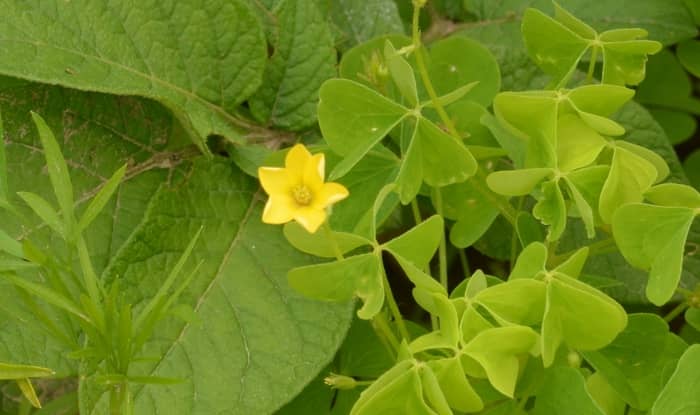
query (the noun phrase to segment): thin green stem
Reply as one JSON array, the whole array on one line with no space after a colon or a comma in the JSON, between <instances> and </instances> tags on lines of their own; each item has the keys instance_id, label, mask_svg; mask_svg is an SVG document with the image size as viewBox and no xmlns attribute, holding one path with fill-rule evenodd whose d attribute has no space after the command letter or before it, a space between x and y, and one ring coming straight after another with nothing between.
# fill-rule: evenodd
<instances>
[{"instance_id":1,"label":"thin green stem","mask_svg":"<svg viewBox=\"0 0 700 415\"><path fill-rule=\"evenodd\" d=\"M684 301L680 303L675 307L665 316L664 315L664 320L668 323L675 319L675 318L683 312L689 307L689 303L686 301Z\"/></svg>"},{"instance_id":2,"label":"thin green stem","mask_svg":"<svg viewBox=\"0 0 700 415\"><path fill-rule=\"evenodd\" d=\"M447 256L447 248L445 232L443 230L438 250L439 272L439 278L440 282L447 292L448 288ZM440 188L435 187L433 190L436 212L443 217L443 202Z\"/></svg>"},{"instance_id":3,"label":"thin green stem","mask_svg":"<svg viewBox=\"0 0 700 415\"><path fill-rule=\"evenodd\" d=\"M470 266L464 249L458 249L458 254L461 266L462 267L465 278L467 278L471 276Z\"/></svg>"},{"instance_id":4,"label":"thin green stem","mask_svg":"<svg viewBox=\"0 0 700 415\"><path fill-rule=\"evenodd\" d=\"M327 238L332 246L337 260L340 261L344 259L344 257L333 232L331 228L328 220L326 220L323 225L323 228Z\"/></svg>"},{"instance_id":5,"label":"thin green stem","mask_svg":"<svg viewBox=\"0 0 700 415\"><path fill-rule=\"evenodd\" d=\"M437 94L429 76L425 62L424 53L420 36L419 25L420 7L414 3L412 26L412 41L414 49L416 62L421 78L435 109L444 125L452 136L459 138L459 135L452 121L439 101Z\"/></svg>"},{"instance_id":6,"label":"thin green stem","mask_svg":"<svg viewBox=\"0 0 700 415\"><path fill-rule=\"evenodd\" d=\"M593 79L594 72L596 65L597 62L598 48L597 46L593 46L592 50L591 59L589 63L589 65L586 78L586 83L591 83Z\"/></svg>"},{"instance_id":7,"label":"thin green stem","mask_svg":"<svg viewBox=\"0 0 700 415\"><path fill-rule=\"evenodd\" d=\"M376 334L391 356L395 356L398 351L400 343L395 334L390 327L386 315L382 312L380 312L371 320L371 324Z\"/></svg>"},{"instance_id":8,"label":"thin green stem","mask_svg":"<svg viewBox=\"0 0 700 415\"><path fill-rule=\"evenodd\" d=\"M410 203L412 212L416 225L422 223L422 219L419 207L416 198L413 198Z\"/></svg>"},{"instance_id":9,"label":"thin green stem","mask_svg":"<svg viewBox=\"0 0 700 415\"><path fill-rule=\"evenodd\" d=\"M518 247L519 239L518 235L517 222L513 227L513 231L511 236L510 259L510 268L513 268L517 257L518 251ZM520 197L518 200L516 214L516 223L517 221L517 216L522 209L525 197Z\"/></svg>"},{"instance_id":10,"label":"thin green stem","mask_svg":"<svg viewBox=\"0 0 700 415\"><path fill-rule=\"evenodd\" d=\"M385 269L382 264L381 270L387 304L390 312L395 321L398 328L399 333L403 339L409 341L410 337L403 318L401 314L392 291Z\"/></svg>"}]
</instances>

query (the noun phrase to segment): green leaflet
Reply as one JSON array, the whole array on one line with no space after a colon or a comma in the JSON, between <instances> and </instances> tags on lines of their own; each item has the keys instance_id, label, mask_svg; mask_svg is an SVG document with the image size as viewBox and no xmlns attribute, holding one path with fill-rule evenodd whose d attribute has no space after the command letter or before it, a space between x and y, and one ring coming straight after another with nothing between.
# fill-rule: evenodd
<instances>
[{"instance_id":1,"label":"green leaflet","mask_svg":"<svg viewBox=\"0 0 700 415\"><path fill-rule=\"evenodd\" d=\"M276 18L278 34L274 47L275 52L266 66L261 85L249 101L252 114L260 122L295 131L307 128L315 123L319 88L324 81L335 76L336 53L333 47L333 40L323 15L313 1L295 0L284 0L276 11Z\"/></svg>"},{"instance_id":2,"label":"green leaflet","mask_svg":"<svg viewBox=\"0 0 700 415\"><path fill-rule=\"evenodd\" d=\"M533 216L540 220L543 224L549 226L547 236L547 241L555 241L559 239L563 233L566 226L567 218L567 210L561 189L560 189L558 180L543 182L542 187L542 195L534 207L532 211Z\"/></svg>"},{"instance_id":3,"label":"green leaflet","mask_svg":"<svg viewBox=\"0 0 700 415\"><path fill-rule=\"evenodd\" d=\"M529 54L536 64L553 77L553 84L563 86L567 83L580 61L589 49L593 49L594 57L600 48L603 58L602 83L618 85L637 85L644 77L644 71L647 55L656 53L663 47L659 42L642 39L648 34L644 29L629 29L609 30L598 34L595 30L555 3L555 14L554 19L535 9L527 9L523 17L522 30L524 41Z\"/></svg>"},{"instance_id":4,"label":"green leaflet","mask_svg":"<svg viewBox=\"0 0 700 415\"><path fill-rule=\"evenodd\" d=\"M630 204L619 208L613 219L613 234L618 247L625 258L631 265L649 271L649 280L646 290L646 296L653 304L662 305L671 299L680 280L682 268L685 243L690 227L696 214L693 209L685 207L669 207L640 204Z\"/></svg>"},{"instance_id":5,"label":"green leaflet","mask_svg":"<svg viewBox=\"0 0 700 415\"><path fill-rule=\"evenodd\" d=\"M261 83L266 53L262 28L250 5L242 0L206 2L191 0L162 8L131 1L115 8L105 1L81 1L66 3L56 1L28 6L9 1L1 3L6 18L0 28L3 34L0 73L80 89L130 95L139 95L157 99L173 110L185 125L190 125L197 132L196 143L203 149L204 140L210 133L221 133L235 140L239 135L235 126L240 126L240 119L232 113L237 105L249 97ZM75 27L100 28L100 35L90 37L86 31L73 31Z\"/></svg>"},{"instance_id":6,"label":"green leaflet","mask_svg":"<svg viewBox=\"0 0 700 415\"><path fill-rule=\"evenodd\" d=\"M362 246L372 244L370 241L354 234L342 232L332 232L332 236L323 231L311 234L297 222L288 222L284 227L284 236L290 244L299 250L306 253L321 257L331 258L336 256L334 244L337 244L339 251L343 254Z\"/></svg>"},{"instance_id":7,"label":"green leaflet","mask_svg":"<svg viewBox=\"0 0 700 415\"><path fill-rule=\"evenodd\" d=\"M695 393L700 386L700 370L700 345L695 344L689 347L681 357L675 371L662 391L651 410L652 415L678 415L695 412L700 405L700 400L697 393Z\"/></svg>"},{"instance_id":8,"label":"green leaflet","mask_svg":"<svg viewBox=\"0 0 700 415\"><path fill-rule=\"evenodd\" d=\"M611 344L600 350L583 352L584 357L607 381L626 403L637 409L646 410L650 408L664 383L663 374L663 368L669 362L675 362L683 349L675 355L667 345L670 335L668 326L659 316L652 314L630 314L628 325Z\"/></svg>"},{"instance_id":9,"label":"green leaflet","mask_svg":"<svg viewBox=\"0 0 700 415\"><path fill-rule=\"evenodd\" d=\"M605 415L593 399L586 387L585 381L582 375L576 369L563 366L552 368L549 372L546 372L545 381L535 400L535 409L531 412L535 415L557 415L571 411L576 411L572 413L583 415Z\"/></svg>"}]
</instances>

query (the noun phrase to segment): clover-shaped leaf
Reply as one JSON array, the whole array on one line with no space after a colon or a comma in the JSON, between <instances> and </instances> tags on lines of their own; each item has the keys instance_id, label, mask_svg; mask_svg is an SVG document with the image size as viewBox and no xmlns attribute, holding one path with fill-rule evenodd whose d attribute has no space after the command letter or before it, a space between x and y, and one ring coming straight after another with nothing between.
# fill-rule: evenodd
<instances>
[{"instance_id":1,"label":"clover-shaped leaf","mask_svg":"<svg viewBox=\"0 0 700 415\"><path fill-rule=\"evenodd\" d=\"M449 405L456 410L469 413L481 411L484 407L483 401L468 381L458 357L452 357L450 358L431 360L426 363L432 370Z\"/></svg>"},{"instance_id":2,"label":"clover-shaped leaf","mask_svg":"<svg viewBox=\"0 0 700 415\"><path fill-rule=\"evenodd\" d=\"M592 50L592 60L594 65L598 51L602 51L603 60L602 79L603 84L626 85L635 85L641 82L644 78L647 55L654 54L660 51L662 46L659 42L646 40L647 32L642 29L624 29L610 30L599 34L592 28L555 4L555 16L552 18L535 9L527 9L523 17L522 26L523 37L529 55L542 70L551 76L553 84L560 87L565 85L588 50Z\"/></svg>"},{"instance_id":3,"label":"clover-shaped leaf","mask_svg":"<svg viewBox=\"0 0 700 415\"><path fill-rule=\"evenodd\" d=\"M638 268L649 270L649 279L646 290L647 298L656 305L661 305L670 300L680 280L686 239L693 220L697 214L696 209L685 207L656 206L636 203L620 207L615 213L612 223L614 237L620 252L630 264Z\"/></svg>"}]
</instances>

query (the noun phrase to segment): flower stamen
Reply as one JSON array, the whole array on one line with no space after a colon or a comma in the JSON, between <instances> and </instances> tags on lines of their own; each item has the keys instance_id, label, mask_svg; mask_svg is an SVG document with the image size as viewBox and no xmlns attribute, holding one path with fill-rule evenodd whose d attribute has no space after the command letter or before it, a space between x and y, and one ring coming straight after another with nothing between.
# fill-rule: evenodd
<instances>
[{"instance_id":1,"label":"flower stamen","mask_svg":"<svg viewBox=\"0 0 700 415\"><path fill-rule=\"evenodd\" d=\"M292 188L292 194L293 198L298 205L304 206L308 206L311 202L313 198L313 195L311 191L307 186L303 184L299 184Z\"/></svg>"}]
</instances>

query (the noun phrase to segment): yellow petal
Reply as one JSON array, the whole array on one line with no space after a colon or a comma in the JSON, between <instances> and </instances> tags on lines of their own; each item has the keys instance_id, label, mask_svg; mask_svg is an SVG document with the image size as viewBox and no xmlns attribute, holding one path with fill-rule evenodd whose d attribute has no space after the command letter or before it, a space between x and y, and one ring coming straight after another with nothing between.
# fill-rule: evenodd
<instances>
[{"instance_id":1,"label":"yellow petal","mask_svg":"<svg viewBox=\"0 0 700 415\"><path fill-rule=\"evenodd\" d=\"M303 144L297 144L289 150L286 156L285 163L286 170L291 180L297 183L301 182L304 172L305 167L312 155Z\"/></svg>"},{"instance_id":2,"label":"yellow petal","mask_svg":"<svg viewBox=\"0 0 700 415\"><path fill-rule=\"evenodd\" d=\"M260 167L258 170L258 177L263 188L268 195L289 194L291 187L295 184L290 181L291 179L287 173L286 169L273 167Z\"/></svg>"},{"instance_id":3,"label":"yellow petal","mask_svg":"<svg viewBox=\"0 0 700 415\"><path fill-rule=\"evenodd\" d=\"M297 222L303 226L307 231L311 233L315 233L318 229L324 222L326 219L326 214L325 210L314 209L309 207L298 210L294 218Z\"/></svg>"},{"instance_id":4,"label":"yellow petal","mask_svg":"<svg viewBox=\"0 0 700 415\"><path fill-rule=\"evenodd\" d=\"M315 194L321 191L323 185L325 170L325 157L323 153L318 153L320 154L313 155L307 162L304 169L303 183Z\"/></svg>"},{"instance_id":5,"label":"yellow petal","mask_svg":"<svg viewBox=\"0 0 700 415\"><path fill-rule=\"evenodd\" d=\"M273 224L282 224L291 221L295 216L298 210L298 208L293 199L290 195L271 195L265 206L262 219L264 223Z\"/></svg>"},{"instance_id":6,"label":"yellow petal","mask_svg":"<svg viewBox=\"0 0 700 415\"><path fill-rule=\"evenodd\" d=\"M318 209L324 209L329 205L333 204L345 198L349 195L349 191L342 185L338 183L329 182L324 184L319 191L314 194L313 208Z\"/></svg>"}]
</instances>

